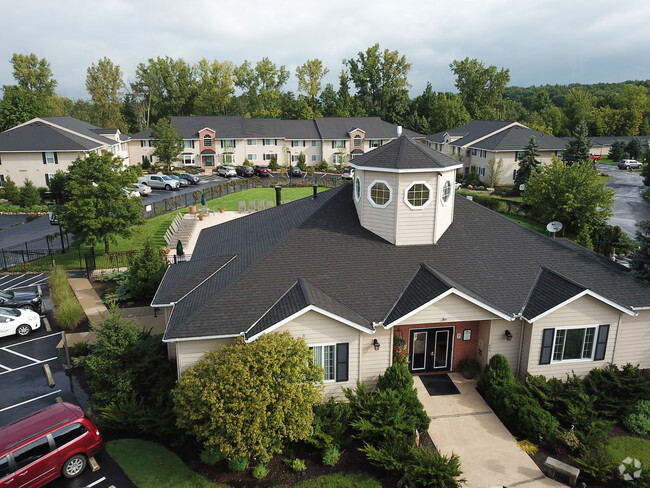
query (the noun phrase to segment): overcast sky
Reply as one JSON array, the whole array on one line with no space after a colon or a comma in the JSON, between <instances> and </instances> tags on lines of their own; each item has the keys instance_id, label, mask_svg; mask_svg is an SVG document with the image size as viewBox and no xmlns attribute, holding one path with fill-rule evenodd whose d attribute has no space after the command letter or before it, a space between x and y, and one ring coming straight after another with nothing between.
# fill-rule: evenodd
<instances>
[{"instance_id":1,"label":"overcast sky","mask_svg":"<svg viewBox=\"0 0 650 488\"><path fill-rule=\"evenodd\" d=\"M254 63L265 56L278 65L284 65L293 73L285 89L296 91L295 68L309 59L320 58L331 71L326 80L336 86L343 59L351 59L377 42L382 49L398 50L413 65L409 75L412 96L419 95L429 81L435 91L456 91L449 63L467 57L510 70L510 85L523 86L550 84L613 82L650 79L650 3L646 0L464 0L445 1L407 0L357 2L337 0L101 0L0 0L2 23L0 39L0 85L14 84L10 61L12 53L33 54L48 60L58 85L57 94L74 99L89 98L85 88L86 69L105 55L122 68L126 83L133 80L136 66L150 58L169 56L193 63L202 58L241 64L245 59Z\"/></svg>"}]
</instances>

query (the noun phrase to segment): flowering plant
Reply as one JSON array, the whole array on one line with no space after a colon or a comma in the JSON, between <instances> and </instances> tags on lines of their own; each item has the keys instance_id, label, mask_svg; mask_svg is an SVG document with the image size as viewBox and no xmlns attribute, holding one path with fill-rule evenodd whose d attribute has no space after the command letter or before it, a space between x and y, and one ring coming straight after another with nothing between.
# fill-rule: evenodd
<instances>
[{"instance_id":1,"label":"flowering plant","mask_svg":"<svg viewBox=\"0 0 650 488\"><path fill-rule=\"evenodd\" d=\"M393 346L393 363L397 363L407 365L408 355L406 344L406 341L401 337L395 335Z\"/></svg>"}]
</instances>

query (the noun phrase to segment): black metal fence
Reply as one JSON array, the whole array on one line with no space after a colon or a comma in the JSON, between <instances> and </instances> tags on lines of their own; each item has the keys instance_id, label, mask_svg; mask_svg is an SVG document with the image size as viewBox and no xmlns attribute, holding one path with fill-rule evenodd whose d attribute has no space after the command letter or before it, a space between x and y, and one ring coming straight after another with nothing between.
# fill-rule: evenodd
<instances>
[{"instance_id":1,"label":"black metal fence","mask_svg":"<svg viewBox=\"0 0 650 488\"><path fill-rule=\"evenodd\" d=\"M27 264L36 261L43 261L47 267L51 266L53 262L53 255L67 252L70 248L70 235L64 231L63 234L57 232L53 234L12 246L0 249L0 265L1 269L25 268Z\"/></svg>"},{"instance_id":2,"label":"black metal fence","mask_svg":"<svg viewBox=\"0 0 650 488\"><path fill-rule=\"evenodd\" d=\"M139 251L125 251L111 252L99 255L95 255L94 248L90 248L92 250L84 255L84 259L87 276L91 277L94 271L98 269L107 270L121 270L128 268L131 258Z\"/></svg>"}]
</instances>

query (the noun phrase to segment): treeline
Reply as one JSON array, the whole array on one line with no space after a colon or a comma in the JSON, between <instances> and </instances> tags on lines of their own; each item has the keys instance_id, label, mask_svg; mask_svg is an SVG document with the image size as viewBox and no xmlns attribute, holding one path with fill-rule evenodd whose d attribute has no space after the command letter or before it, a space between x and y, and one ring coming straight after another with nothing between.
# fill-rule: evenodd
<instances>
[{"instance_id":1,"label":"treeline","mask_svg":"<svg viewBox=\"0 0 650 488\"><path fill-rule=\"evenodd\" d=\"M533 128L558 136L569 136L582 121L587 124L589 135L632 136L650 134L650 80L608 84L508 87L510 69L487 66L475 59L454 60L449 66L455 77L456 93L435 91L429 82L421 94L411 98L408 76L412 66L402 54L374 45L345 61L338 69L338 83L323 83L330 70L318 59L307 60L293 72L267 58L237 65L232 62L202 59L195 64L169 57L152 58L138 65L132 82L127 83L119 66L106 57L87 68L86 87L90 98L75 101L55 95L57 85L48 62L34 55L14 54L11 60L15 85L4 85L0 109L0 128L6 129L38 116L69 115L102 127L117 128L126 133L139 132L165 117L195 115L234 115L258 118L302 119L316 117L375 116L421 133L434 133L464 124L474 119L517 120ZM286 90L286 83L295 75L298 89L296 93Z\"/></svg>"}]
</instances>

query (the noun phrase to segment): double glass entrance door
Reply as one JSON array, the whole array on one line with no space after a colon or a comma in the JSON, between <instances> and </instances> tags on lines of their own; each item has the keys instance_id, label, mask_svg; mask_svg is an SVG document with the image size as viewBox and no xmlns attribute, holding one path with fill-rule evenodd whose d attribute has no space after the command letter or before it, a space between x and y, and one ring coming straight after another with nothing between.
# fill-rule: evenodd
<instances>
[{"instance_id":1,"label":"double glass entrance door","mask_svg":"<svg viewBox=\"0 0 650 488\"><path fill-rule=\"evenodd\" d=\"M409 347L410 355L410 368L412 372L424 372L445 371L451 368L452 341L453 339L453 328L434 328L436 329L411 330Z\"/></svg>"}]
</instances>

